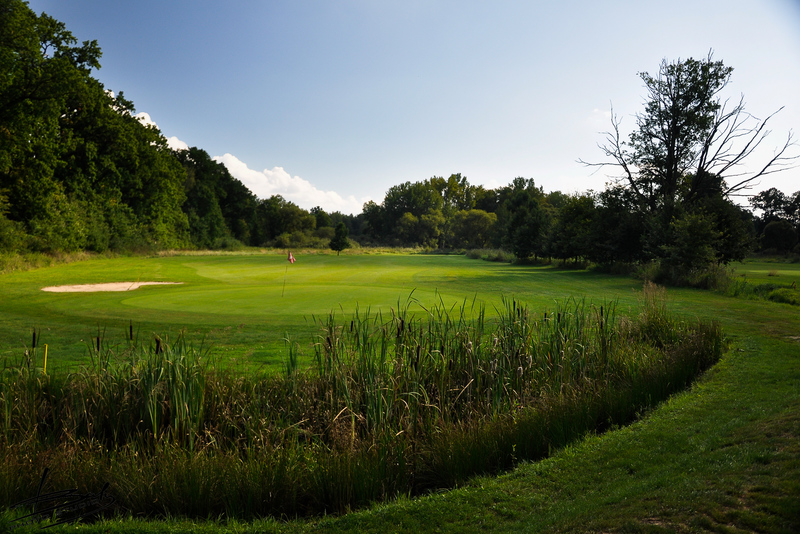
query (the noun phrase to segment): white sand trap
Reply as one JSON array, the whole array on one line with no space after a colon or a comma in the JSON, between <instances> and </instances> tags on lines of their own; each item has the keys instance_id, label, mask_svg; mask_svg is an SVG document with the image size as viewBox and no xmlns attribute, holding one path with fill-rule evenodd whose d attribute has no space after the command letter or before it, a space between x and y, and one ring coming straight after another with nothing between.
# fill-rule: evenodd
<instances>
[{"instance_id":1,"label":"white sand trap","mask_svg":"<svg viewBox=\"0 0 800 534\"><path fill-rule=\"evenodd\" d=\"M44 287L41 291L54 292L99 292L110 291L115 292L135 290L142 286L151 285L172 285L183 284L180 282L118 282L114 283L89 284L79 285L69 285Z\"/></svg>"}]
</instances>

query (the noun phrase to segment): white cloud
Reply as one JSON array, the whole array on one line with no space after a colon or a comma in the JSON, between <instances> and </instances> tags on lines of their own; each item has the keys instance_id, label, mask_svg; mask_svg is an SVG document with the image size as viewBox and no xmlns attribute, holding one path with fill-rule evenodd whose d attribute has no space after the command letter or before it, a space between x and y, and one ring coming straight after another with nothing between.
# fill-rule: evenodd
<instances>
[{"instance_id":1,"label":"white cloud","mask_svg":"<svg viewBox=\"0 0 800 534\"><path fill-rule=\"evenodd\" d=\"M134 115L134 117L140 121L140 122L146 126L152 126L158 128L157 124L153 121L149 114L145 112L141 112Z\"/></svg>"},{"instance_id":2,"label":"white cloud","mask_svg":"<svg viewBox=\"0 0 800 534\"><path fill-rule=\"evenodd\" d=\"M274 195L279 195L305 209L320 206L327 212L339 211L348 214L357 214L361 212L363 205L370 198L357 199L353 196L343 197L334 191L323 191L318 189L309 182L297 176L292 176L281 167L276 167L259 172L248 168L246 164L227 152L224 156L217 156L212 159L224 164L234 178L239 180L260 198L267 198ZM189 148L188 144L174 136L167 139L168 146L174 150L185 149ZM145 125L159 128L147 112L140 112L134 116Z\"/></svg>"},{"instance_id":3,"label":"white cloud","mask_svg":"<svg viewBox=\"0 0 800 534\"><path fill-rule=\"evenodd\" d=\"M320 206L327 212L338 211L349 214L357 214L361 212L363 205L369 198L357 199L353 196L344 197L333 191L323 191L318 189L309 182L298 176L292 176L281 167L259 171L248 168L246 164L227 152L224 156L217 156L212 159L224 164L233 177L239 180L260 198L267 198L274 195L279 195L305 209Z\"/></svg>"},{"instance_id":4,"label":"white cloud","mask_svg":"<svg viewBox=\"0 0 800 534\"><path fill-rule=\"evenodd\" d=\"M171 136L173 137L167 138L167 143L170 148L174 150L184 150L189 148L189 145L175 136ZM133 116L146 126L152 126L158 129L158 125L154 122L148 113L144 112L140 112Z\"/></svg>"},{"instance_id":5,"label":"white cloud","mask_svg":"<svg viewBox=\"0 0 800 534\"><path fill-rule=\"evenodd\" d=\"M189 145L175 136L171 137L167 138L167 143L170 148L174 150L189 150Z\"/></svg>"}]
</instances>

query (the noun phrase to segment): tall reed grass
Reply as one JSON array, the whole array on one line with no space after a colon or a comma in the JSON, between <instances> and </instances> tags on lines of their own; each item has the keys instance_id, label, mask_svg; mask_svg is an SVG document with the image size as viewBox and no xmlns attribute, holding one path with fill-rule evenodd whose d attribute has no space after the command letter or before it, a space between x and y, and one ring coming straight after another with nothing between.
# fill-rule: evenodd
<instances>
[{"instance_id":1,"label":"tall reed grass","mask_svg":"<svg viewBox=\"0 0 800 534\"><path fill-rule=\"evenodd\" d=\"M508 299L492 314L472 301L449 309L441 303L427 309L410 299L386 313L361 310L313 319L320 329L310 346L315 364L306 370L297 366L300 344L288 339L282 374L245 377L213 365L208 351L194 349L180 338L173 342L155 337L146 347L134 340L112 347L99 337L90 350L92 365L66 376L45 375L36 366L35 353L0 373L1 438L0 498L5 506L35 493L42 469L50 467L49 484L56 489L97 490L107 481L121 508L139 514L242 517L337 513L400 494L414 494L461 484L473 475L507 469L519 461L538 459L584 434L622 424L688 384L720 358L725 344L718 324L679 321L669 316L662 291L650 284L644 289L639 316L618 318L615 302L596 304L569 298L550 311L535 313L519 301Z\"/></svg>"}]
</instances>

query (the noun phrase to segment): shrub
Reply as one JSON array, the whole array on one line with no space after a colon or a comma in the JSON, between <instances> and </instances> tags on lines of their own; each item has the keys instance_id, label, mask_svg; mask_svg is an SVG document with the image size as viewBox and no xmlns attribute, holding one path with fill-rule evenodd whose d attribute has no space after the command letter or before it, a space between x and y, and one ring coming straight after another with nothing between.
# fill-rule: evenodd
<instances>
[{"instance_id":1,"label":"shrub","mask_svg":"<svg viewBox=\"0 0 800 534\"><path fill-rule=\"evenodd\" d=\"M243 250L246 246L241 242L233 237L227 236L215 238L210 249L215 250L228 250L232 251Z\"/></svg>"},{"instance_id":2,"label":"shrub","mask_svg":"<svg viewBox=\"0 0 800 534\"><path fill-rule=\"evenodd\" d=\"M514 261L515 257L512 253L501 249L471 249L466 252L466 257L473 259L481 259L487 261L510 263Z\"/></svg>"},{"instance_id":3,"label":"shrub","mask_svg":"<svg viewBox=\"0 0 800 534\"><path fill-rule=\"evenodd\" d=\"M788 304L796 306L800 306L800 293L796 289L786 288L780 288L770 291L767 297L770 301Z\"/></svg>"}]
</instances>

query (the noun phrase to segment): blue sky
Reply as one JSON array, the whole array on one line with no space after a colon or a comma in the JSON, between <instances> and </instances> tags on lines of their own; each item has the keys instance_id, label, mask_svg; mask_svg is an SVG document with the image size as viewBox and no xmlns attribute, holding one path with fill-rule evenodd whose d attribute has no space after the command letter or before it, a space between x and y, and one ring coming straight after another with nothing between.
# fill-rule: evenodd
<instances>
[{"instance_id":1,"label":"blue sky","mask_svg":"<svg viewBox=\"0 0 800 534\"><path fill-rule=\"evenodd\" d=\"M207 150L261 197L277 193L307 209L319 205L328 211L358 213L366 199L381 201L387 189L396 184L460 172L472 183L498 188L518 176L532 178L547 191L574 192L603 189L613 172L583 167L575 160L602 161L598 145L609 126L610 107L623 118L622 132L630 132L646 94L637 72L656 72L662 59L704 58L710 50L735 71L725 94L736 101L743 93L748 111L760 119L785 105L772 122L772 134L752 161L764 160L792 129L800 136L800 0L556 1L390 1L139 0L130 3L101 0L30 0L31 9L61 19L79 40L96 39L103 50L102 67L96 74L109 90L121 91L169 137ZM800 168L764 177L752 192L775 186L789 193L800 189Z\"/></svg>"}]
</instances>

